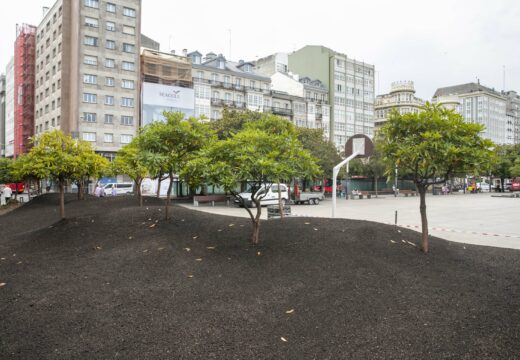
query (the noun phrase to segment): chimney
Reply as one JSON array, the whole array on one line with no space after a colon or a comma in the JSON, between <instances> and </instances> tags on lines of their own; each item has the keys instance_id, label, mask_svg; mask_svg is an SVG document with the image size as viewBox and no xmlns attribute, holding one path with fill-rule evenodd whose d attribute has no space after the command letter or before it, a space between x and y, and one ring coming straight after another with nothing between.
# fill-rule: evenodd
<instances>
[{"instance_id":1,"label":"chimney","mask_svg":"<svg viewBox=\"0 0 520 360\"><path fill-rule=\"evenodd\" d=\"M182 52L184 57L185 56L186 57L188 53L188 50L187 49L183 49Z\"/></svg>"},{"instance_id":2,"label":"chimney","mask_svg":"<svg viewBox=\"0 0 520 360\"><path fill-rule=\"evenodd\" d=\"M239 63L240 65L244 63L244 60L239 60Z\"/></svg>"},{"instance_id":3,"label":"chimney","mask_svg":"<svg viewBox=\"0 0 520 360\"><path fill-rule=\"evenodd\" d=\"M49 7L44 7L43 6L42 11L43 16L44 18L50 9Z\"/></svg>"},{"instance_id":4,"label":"chimney","mask_svg":"<svg viewBox=\"0 0 520 360\"><path fill-rule=\"evenodd\" d=\"M173 55L175 55L175 50L170 50L170 53Z\"/></svg>"}]
</instances>

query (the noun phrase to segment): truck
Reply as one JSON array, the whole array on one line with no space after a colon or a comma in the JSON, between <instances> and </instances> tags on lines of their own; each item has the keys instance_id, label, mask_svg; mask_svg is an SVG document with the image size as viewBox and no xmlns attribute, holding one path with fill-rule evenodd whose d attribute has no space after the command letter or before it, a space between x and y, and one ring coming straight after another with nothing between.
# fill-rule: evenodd
<instances>
[{"instance_id":1,"label":"truck","mask_svg":"<svg viewBox=\"0 0 520 360\"><path fill-rule=\"evenodd\" d=\"M318 205L322 199L323 201L324 199L324 190L321 190L321 192L313 192L315 191L307 192L301 192L298 185L294 185L294 190L292 194L292 200L293 200L295 204L303 204Z\"/></svg>"}]
</instances>

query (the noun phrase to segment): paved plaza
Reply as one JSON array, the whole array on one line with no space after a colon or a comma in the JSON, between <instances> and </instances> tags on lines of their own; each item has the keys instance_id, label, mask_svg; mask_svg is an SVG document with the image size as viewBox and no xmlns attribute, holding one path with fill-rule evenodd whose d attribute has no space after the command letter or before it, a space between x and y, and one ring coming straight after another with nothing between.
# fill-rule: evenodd
<instances>
[{"instance_id":1,"label":"paved plaza","mask_svg":"<svg viewBox=\"0 0 520 360\"><path fill-rule=\"evenodd\" d=\"M494 194L486 193L482 194L463 194L427 196L426 201L430 235L453 241L490 246L520 249L520 198L513 198L506 194L502 197L495 197ZM386 195L371 199L353 200L337 199L336 217L361 220L366 220L390 224L394 224L396 210L397 212L397 225L420 231L421 225L419 210L419 197L396 197ZM292 214L296 216L321 217L331 217L332 200L328 198L318 205L292 205ZM198 207L191 205L183 205L191 209L225 215L244 217L249 217L244 209L232 206L218 205L214 207L203 204ZM267 211L264 207L262 218L267 219Z\"/></svg>"}]
</instances>

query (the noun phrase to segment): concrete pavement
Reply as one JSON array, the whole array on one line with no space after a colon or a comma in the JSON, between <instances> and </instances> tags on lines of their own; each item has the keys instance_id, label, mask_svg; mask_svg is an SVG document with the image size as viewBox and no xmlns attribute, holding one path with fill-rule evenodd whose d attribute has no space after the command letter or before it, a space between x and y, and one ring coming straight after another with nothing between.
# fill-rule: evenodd
<instances>
[{"instance_id":1,"label":"concrete pavement","mask_svg":"<svg viewBox=\"0 0 520 360\"><path fill-rule=\"evenodd\" d=\"M429 230L430 235L458 242L489 246L520 249L520 198L502 197L494 197L488 193L482 194L463 194L427 196L426 202ZM373 199L351 200L337 199L336 217L371 221L390 224L394 224L395 211L398 215L397 224L420 232L421 226L418 197L405 197L381 196ZM331 217L332 200L329 198L317 205L292 205L292 214L296 216L321 217ZM182 205L192 209L224 215L244 217L249 217L244 209L232 206L218 205L214 207L205 204L198 207L191 205ZM262 212L262 219L267 219L267 212L265 207Z\"/></svg>"}]
</instances>

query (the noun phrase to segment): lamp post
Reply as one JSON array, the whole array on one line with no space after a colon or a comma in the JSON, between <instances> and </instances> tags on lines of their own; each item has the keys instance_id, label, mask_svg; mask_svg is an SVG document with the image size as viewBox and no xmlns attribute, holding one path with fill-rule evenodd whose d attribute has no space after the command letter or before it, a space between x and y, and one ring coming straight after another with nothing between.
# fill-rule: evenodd
<instances>
[{"instance_id":1,"label":"lamp post","mask_svg":"<svg viewBox=\"0 0 520 360\"><path fill-rule=\"evenodd\" d=\"M398 180L398 168L396 164L395 169L395 175L394 186L395 188L394 193L394 197L397 197L398 186L397 182L398 184L397 178Z\"/></svg>"}]
</instances>

